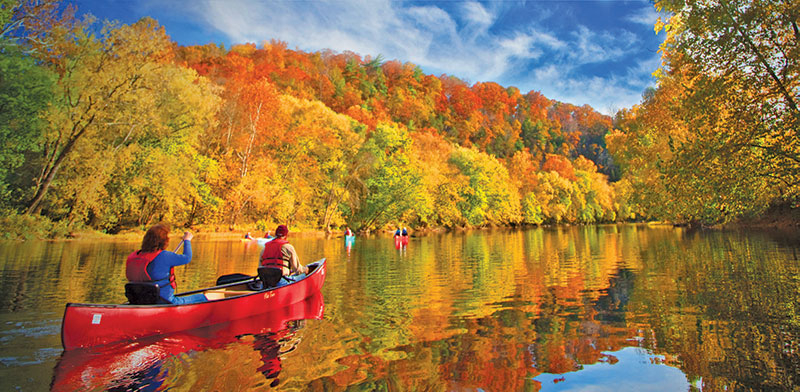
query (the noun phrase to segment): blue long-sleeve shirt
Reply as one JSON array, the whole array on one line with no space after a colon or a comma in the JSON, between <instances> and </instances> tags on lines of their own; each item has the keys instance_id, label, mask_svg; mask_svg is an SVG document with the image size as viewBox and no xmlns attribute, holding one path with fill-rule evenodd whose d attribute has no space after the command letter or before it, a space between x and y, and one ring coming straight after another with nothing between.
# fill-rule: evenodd
<instances>
[{"instance_id":1,"label":"blue long-sleeve shirt","mask_svg":"<svg viewBox=\"0 0 800 392\"><path fill-rule=\"evenodd\" d=\"M183 247L183 254L179 254L169 251L163 251L159 253L147 267L147 272L153 280L161 280L169 278L170 269L173 267L188 264L192 259L191 242L188 240L184 240ZM167 284L160 288L160 293L161 297L173 303L174 291L171 285Z\"/></svg>"}]
</instances>

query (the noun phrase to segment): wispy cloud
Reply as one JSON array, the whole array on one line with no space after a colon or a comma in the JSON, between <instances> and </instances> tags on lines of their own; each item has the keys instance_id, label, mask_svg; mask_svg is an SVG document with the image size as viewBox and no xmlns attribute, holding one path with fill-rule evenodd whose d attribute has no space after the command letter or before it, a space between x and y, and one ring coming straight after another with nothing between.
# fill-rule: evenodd
<instances>
[{"instance_id":1,"label":"wispy cloud","mask_svg":"<svg viewBox=\"0 0 800 392\"><path fill-rule=\"evenodd\" d=\"M652 71L644 72L631 66L601 75L579 74L579 65L627 61L642 44L635 33L623 30L611 23L606 30L587 27L580 23L558 28L547 22L554 14L545 3L535 3L544 7L525 22L511 26L502 19L527 4L466 2L460 3L436 3L424 6L411 6L406 3L382 0L311 1L204 0L195 3L196 15L203 18L206 24L228 36L232 42L261 42L276 39L287 42L289 46L311 51L324 49L353 52L374 57L380 54L385 58L415 63L430 73L445 73L470 81L495 81L505 86L514 85L524 91L537 90L552 98L580 105L588 103L602 112L609 105L620 107L637 103L630 97L639 97ZM643 24L654 17L655 11L644 6L625 18L629 21Z\"/></svg>"},{"instance_id":2,"label":"wispy cloud","mask_svg":"<svg viewBox=\"0 0 800 392\"><path fill-rule=\"evenodd\" d=\"M658 12L655 7L649 4L644 4L644 5L628 15L625 19L630 22L652 27L660 17L664 20L668 18L669 14L665 12Z\"/></svg>"},{"instance_id":3,"label":"wispy cloud","mask_svg":"<svg viewBox=\"0 0 800 392\"><path fill-rule=\"evenodd\" d=\"M488 28L492 23L494 18L492 14L485 9L480 3L472 1L463 3L464 19L476 25L480 26L484 28Z\"/></svg>"}]
</instances>

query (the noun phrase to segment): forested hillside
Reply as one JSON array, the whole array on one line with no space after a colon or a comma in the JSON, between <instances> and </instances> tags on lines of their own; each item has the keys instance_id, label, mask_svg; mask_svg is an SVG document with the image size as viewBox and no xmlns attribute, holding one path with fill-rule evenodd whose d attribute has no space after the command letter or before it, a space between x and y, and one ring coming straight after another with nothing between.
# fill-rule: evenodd
<instances>
[{"instance_id":1,"label":"forested hillside","mask_svg":"<svg viewBox=\"0 0 800 392\"><path fill-rule=\"evenodd\" d=\"M213 44L184 47L173 42L156 20L145 18L132 25L98 22L59 2L1 0L0 74L0 210L8 237L40 227L42 235L57 235L83 228L113 233L162 221L178 226L217 225L269 228L278 221L305 228L374 230L402 224L419 228L610 222L633 219L714 224L760 213L771 204L796 203L800 164L798 136L798 4L686 5L681 2L659 1L655 6L675 16L655 27L667 30L657 88L645 92L642 104L619 112L613 120L587 106L576 106L490 82L468 82L451 75L429 75L414 64L351 53L305 52L265 37L264 43L224 47Z\"/></svg>"},{"instance_id":2,"label":"forested hillside","mask_svg":"<svg viewBox=\"0 0 800 392\"><path fill-rule=\"evenodd\" d=\"M0 184L4 215L23 221L44 217L66 230L81 226L111 232L164 220L185 227L199 224L256 225L267 227L276 221L324 230L349 225L358 230L372 230L399 223L421 227L444 227L614 221L619 213L606 175L618 176L603 143L612 120L587 106L578 107L489 82L471 84L449 75L429 75L413 64L360 56L354 53L304 52L275 41L224 48L213 44L184 48L173 43L154 19L144 19L132 25L107 24L100 30L91 18L80 18L73 7L61 13L56 2L26 3L4 19L1 98L4 106L2 169Z\"/></svg>"}]
</instances>

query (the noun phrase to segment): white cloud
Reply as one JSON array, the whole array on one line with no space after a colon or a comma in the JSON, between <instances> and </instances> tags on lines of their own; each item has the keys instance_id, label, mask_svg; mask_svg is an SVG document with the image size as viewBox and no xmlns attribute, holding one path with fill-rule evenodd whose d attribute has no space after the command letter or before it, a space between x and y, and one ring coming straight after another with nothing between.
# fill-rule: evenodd
<instances>
[{"instance_id":1,"label":"white cloud","mask_svg":"<svg viewBox=\"0 0 800 392\"><path fill-rule=\"evenodd\" d=\"M608 78L596 77L582 77L564 78L560 68L555 66L549 66L534 72L536 84L543 86L539 91L547 97L562 102L570 103L579 106L587 104L603 114L612 115L619 109L632 106L640 102L642 88L630 86L624 78L612 77Z\"/></svg>"},{"instance_id":2,"label":"white cloud","mask_svg":"<svg viewBox=\"0 0 800 392\"><path fill-rule=\"evenodd\" d=\"M664 22L669 18L669 14L665 12L658 12L653 5L647 4L629 15L624 19L630 22L644 25L652 27L654 26L660 16Z\"/></svg>"},{"instance_id":3,"label":"white cloud","mask_svg":"<svg viewBox=\"0 0 800 392\"><path fill-rule=\"evenodd\" d=\"M463 13L465 20L474 25L479 27L482 30L488 28L493 22L494 18L480 3L474 2L465 2L463 5Z\"/></svg>"},{"instance_id":4,"label":"white cloud","mask_svg":"<svg viewBox=\"0 0 800 392\"><path fill-rule=\"evenodd\" d=\"M570 44L568 48L564 48L572 60L580 64L599 63L618 59L626 54L627 49L636 41L636 36L626 31L604 32L597 33L581 25L577 29L573 34L575 40Z\"/></svg>"},{"instance_id":5,"label":"white cloud","mask_svg":"<svg viewBox=\"0 0 800 392\"><path fill-rule=\"evenodd\" d=\"M656 53L649 58L640 59L627 72L626 77L631 81L630 84L640 86L650 86L656 84L652 77L652 73L658 69L661 65L661 54Z\"/></svg>"},{"instance_id":6,"label":"white cloud","mask_svg":"<svg viewBox=\"0 0 800 392\"><path fill-rule=\"evenodd\" d=\"M517 34L514 38L498 40L499 45L505 50L508 55L524 58L535 58L540 56L542 52L532 48L534 41L533 37L523 34Z\"/></svg>"},{"instance_id":7,"label":"white cloud","mask_svg":"<svg viewBox=\"0 0 800 392\"><path fill-rule=\"evenodd\" d=\"M555 36L549 33L545 32L538 31L534 31L531 35L535 42L542 44L550 48L555 49L563 49L568 45L563 41L562 41Z\"/></svg>"},{"instance_id":8,"label":"white cloud","mask_svg":"<svg viewBox=\"0 0 800 392\"><path fill-rule=\"evenodd\" d=\"M455 23L448 13L439 8L431 6L426 7L412 7L406 10L406 15L413 20L423 29L430 31L432 33L439 33L451 36L455 36L456 28Z\"/></svg>"}]
</instances>

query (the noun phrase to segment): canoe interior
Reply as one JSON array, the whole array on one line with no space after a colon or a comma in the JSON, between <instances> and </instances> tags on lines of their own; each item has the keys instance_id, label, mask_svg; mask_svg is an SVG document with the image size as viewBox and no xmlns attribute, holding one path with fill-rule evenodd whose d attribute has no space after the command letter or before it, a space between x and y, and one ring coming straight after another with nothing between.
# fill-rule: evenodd
<instances>
[{"instance_id":1,"label":"canoe interior","mask_svg":"<svg viewBox=\"0 0 800 392\"><path fill-rule=\"evenodd\" d=\"M262 290L255 290L248 283L258 280L254 277L249 277L249 278L242 280L241 283L234 282L205 289L176 294L179 296L188 295L200 292L205 294L209 301L229 298L251 294L258 291L264 291ZM320 265L320 262L315 262L307 265L309 271L308 272L307 276L312 275Z\"/></svg>"}]
</instances>

